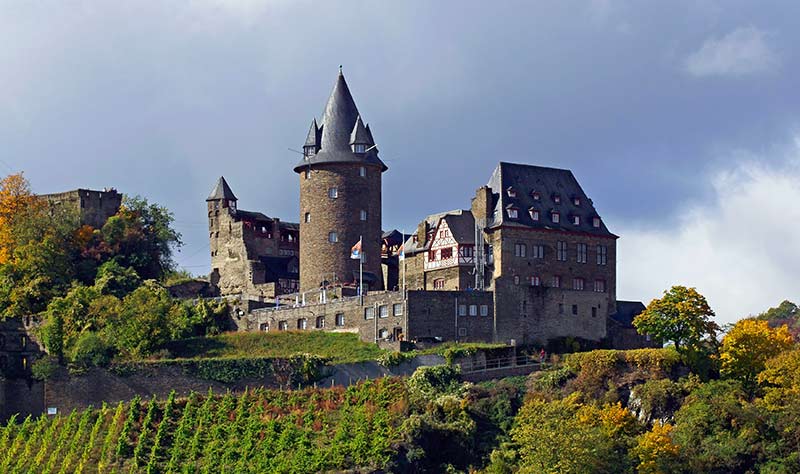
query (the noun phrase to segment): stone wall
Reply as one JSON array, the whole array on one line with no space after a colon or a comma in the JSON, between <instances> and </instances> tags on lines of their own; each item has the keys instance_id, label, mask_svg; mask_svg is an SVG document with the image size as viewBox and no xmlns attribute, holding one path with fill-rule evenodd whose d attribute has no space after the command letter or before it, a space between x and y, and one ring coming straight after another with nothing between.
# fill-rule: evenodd
<instances>
[{"instance_id":1,"label":"stone wall","mask_svg":"<svg viewBox=\"0 0 800 474\"><path fill-rule=\"evenodd\" d=\"M493 338L494 315L493 296L492 292L464 291L408 291L408 336L410 340L437 337L445 341L474 342L491 342ZM481 315L481 308L483 308L485 315Z\"/></svg>"},{"instance_id":2,"label":"stone wall","mask_svg":"<svg viewBox=\"0 0 800 474\"><path fill-rule=\"evenodd\" d=\"M108 191L97 191L81 189L59 193L41 195L41 198L46 199L52 207L60 207L77 212L81 218L81 223L98 229L104 225L108 218L116 214L120 207L122 200L122 194L113 189Z\"/></svg>"}]
</instances>

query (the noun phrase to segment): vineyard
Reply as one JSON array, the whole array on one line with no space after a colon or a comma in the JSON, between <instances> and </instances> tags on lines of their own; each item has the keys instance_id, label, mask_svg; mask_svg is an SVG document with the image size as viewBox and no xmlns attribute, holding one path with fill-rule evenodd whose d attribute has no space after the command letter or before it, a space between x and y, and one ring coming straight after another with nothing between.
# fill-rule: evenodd
<instances>
[{"instance_id":1,"label":"vineyard","mask_svg":"<svg viewBox=\"0 0 800 474\"><path fill-rule=\"evenodd\" d=\"M237 395L229 393L222 396L193 394L182 400L171 394L167 400L135 399L128 403L51 417L29 418L20 423L13 420L0 429L0 473L38 472L54 474L94 472L103 473L141 472L154 473L281 472L314 472L361 468L379 469L389 463L399 437L399 427L408 413L407 392L403 381L388 378L363 383L346 388L312 389L297 391L254 390Z\"/></svg>"}]
</instances>

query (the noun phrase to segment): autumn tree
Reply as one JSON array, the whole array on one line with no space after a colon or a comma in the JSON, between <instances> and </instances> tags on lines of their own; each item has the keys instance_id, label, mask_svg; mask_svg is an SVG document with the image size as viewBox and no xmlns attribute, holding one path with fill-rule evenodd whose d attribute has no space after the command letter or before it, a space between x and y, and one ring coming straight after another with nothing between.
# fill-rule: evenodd
<instances>
[{"instance_id":1,"label":"autumn tree","mask_svg":"<svg viewBox=\"0 0 800 474\"><path fill-rule=\"evenodd\" d=\"M791 348L794 341L786 325L772 329L766 320L744 319L737 322L734 326L722 340L719 357L721 365L720 370L721 375L741 381L745 390L752 394L756 387L758 374L765 368L766 361Z\"/></svg>"},{"instance_id":2,"label":"autumn tree","mask_svg":"<svg viewBox=\"0 0 800 474\"><path fill-rule=\"evenodd\" d=\"M641 474L665 474L679 471L680 461L679 455L680 449L672 440L673 425L658 422L653 425L651 430L637 437L637 444L631 451L632 456L638 463L636 471Z\"/></svg>"},{"instance_id":3,"label":"autumn tree","mask_svg":"<svg viewBox=\"0 0 800 474\"><path fill-rule=\"evenodd\" d=\"M705 342L715 340L716 334L719 328L712 320L715 314L703 296L693 288L689 288L681 286L673 286L670 290L665 291L663 298L652 300L645 310L633 320L633 324L640 334L647 334L664 341L672 341L675 345L676 350L680 351L699 347Z\"/></svg>"},{"instance_id":4,"label":"autumn tree","mask_svg":"<svg viewBox=\"0 0 800 474\"><path fill-rule=\"evenodd\" d=\"M8 263L16 243L14 235L18 222L36 206L36 199L31 191L29 182L24 177L22 173L8 175L0 181L0 265Z\"/></svg>"}]
</instances>

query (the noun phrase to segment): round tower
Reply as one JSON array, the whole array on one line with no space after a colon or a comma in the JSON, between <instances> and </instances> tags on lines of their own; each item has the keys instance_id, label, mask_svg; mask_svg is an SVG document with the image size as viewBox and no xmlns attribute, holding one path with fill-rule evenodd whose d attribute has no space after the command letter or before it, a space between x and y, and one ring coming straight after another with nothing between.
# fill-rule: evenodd
<instances>
[{"instance_id":1,"label":"round tower","mask_svg":"<svg viewBox=\"0 0 800 474\"><path fill-rule=\"evenodd\" d=\"M388 169L379 158L369 126L364 124L341 71L326 106L320 124L313 120L303 150L304 158L293 170L299 174L300 184L300 291L314 290L327 283L357 283L359 276L359 260L351 257L351 249L361 240L365 289L382 289L381 252L381 174Z\"/></svg>"}]
</instances>

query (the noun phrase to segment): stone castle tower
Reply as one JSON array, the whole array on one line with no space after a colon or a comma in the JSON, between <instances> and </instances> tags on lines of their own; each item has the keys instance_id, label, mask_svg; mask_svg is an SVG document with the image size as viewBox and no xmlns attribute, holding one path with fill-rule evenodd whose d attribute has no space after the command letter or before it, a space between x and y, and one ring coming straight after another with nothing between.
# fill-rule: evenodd
<instances>
[{"instance_id":1,"label":"stone castle tower","mask_svg":"<svg viewBox=\"0 0 800 474\"><path fill-rule=\"evenodd\" d=\"M224 243L229 241L233 230L231 224L236 211L237 199L224 177L220 177L217 184L206 200L207 204L209 225L211 258L212 262L212 283L221 287L223 294L240 291L242 285L233 285L229 282L220 281L221 271L229 274L237 273L244 275L246 269L241 259L236 259L234 268L225 268L231 266L228 252ZM229 288L229 286L239 286L236 288Z\"/></svg>"},{"instance_id":2,"label":"stone castle tower","mask_svg":"<svg viewBox=\"0 0 800 474\"><path fill-rule=\"evenodd\" d=\"M338 78L329 98L319 125L313 119L304 147L304 158L294 169L300 179L300 291L315 290L326 282L350 283L358 280L359 261L350 258L351 248L362 237L362 251L364 255L364 283L366 288L379 289L383 287L381 267L381 174L389 168L380 160L369 126L364 124L340 69Z\"/></svg>"}]
</instances>

